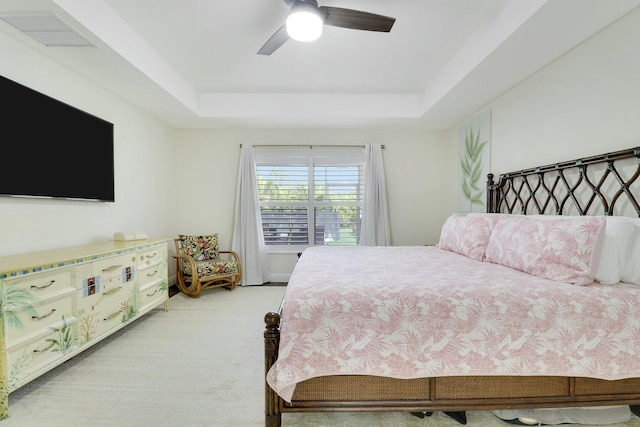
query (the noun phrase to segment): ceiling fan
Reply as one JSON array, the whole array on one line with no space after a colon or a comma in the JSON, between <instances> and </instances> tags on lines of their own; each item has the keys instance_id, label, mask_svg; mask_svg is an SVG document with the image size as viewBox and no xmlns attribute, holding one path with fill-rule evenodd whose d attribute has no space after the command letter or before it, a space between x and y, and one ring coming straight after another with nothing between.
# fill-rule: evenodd
<instances>
[{"instance_id":1,"label":"ceiling fan","mask_svg":"<svg viewBox=\"0 0 640 427\"><path fill-rule=\"evenodd\" d=\"M270 55L286 42L290 38L306 41L315 40L320 36L324 25L360 30L383 32L390 32L396 18L356 10L318 5L316 0L283 0L287 5L292 7L284 25L274 33L260 49L257 53L261 55ZM302 20L297 22L298 17Z\"/></svg>"}]
</instances>

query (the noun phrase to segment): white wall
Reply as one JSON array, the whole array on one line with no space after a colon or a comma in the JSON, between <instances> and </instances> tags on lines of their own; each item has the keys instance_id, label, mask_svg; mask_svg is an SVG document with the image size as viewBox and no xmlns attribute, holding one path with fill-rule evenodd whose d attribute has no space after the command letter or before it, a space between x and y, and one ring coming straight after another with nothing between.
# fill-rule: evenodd
<instances>
[{"instance_id":1,"label":"white wall","mask_svg":"<svg viewBox=\"0 0 640 427\"><path fill-rule=\"evenodd\" d=\"M640 10L636 10L613 25L605 29L478 111L492 110L492 157L491 162L493 173L504 173L535 166L543 165L640 146L640 41Z\"/></svg>"},{"instance_id":2,"label":"white wall","mask_svg":"<svg viewBox=\"0 0 640 427\"><path fill-rule=\"evenodd\" d=\"M0 255L10 255L111 240L115 231L146 231L150 237L172 237L175 233L176 194L174 152L174 130L104 90L71 72L7 35L0 34L0 74L75 107L114 123L115 191L116 203L109 203L0 197ZM12 144L10 135L2 135L2 144ZM23 177L2 177L0 179L23 179ZM25 172L30 167L25 162ZM3 157L2 162L12 161ZM86 147L90 151L90 140Z\"/></svg>"},{"instance_id":3,"label":"white wall","mask_svg":"<svg viewBox=\"0 0 640 427\"><path fill-rule=\"evenodd\" d=\"M196 209L181 209L178 214L179 229L187 233L219 233L221 248L229 248L232 237L236 178L240 153L240 144L331 144L360 145L368 142L384 144L383 158L387 177L387 186L393 245L423 245L437 242L442 224L456 203L451 190L455 187L456 172L455 165L455 147L447 143L448 132L427 131L313 130L177 130L178 158L181 181L194 184L180 187L180 197L184 206L193 205ZM296 262L296 252L282 254L269 254L268 264L275 281L286 280Z\"/></svg>"}]
</instances>

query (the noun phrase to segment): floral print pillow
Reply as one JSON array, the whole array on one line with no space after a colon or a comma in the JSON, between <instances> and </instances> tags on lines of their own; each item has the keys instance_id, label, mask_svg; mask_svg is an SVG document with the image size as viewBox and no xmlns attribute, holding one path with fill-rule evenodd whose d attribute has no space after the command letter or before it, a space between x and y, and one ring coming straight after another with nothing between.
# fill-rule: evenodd
<instances>
[{"instance_id":1,"label":"floral print pillow","mask_svg":"<svg viewBox=\"0 0 640 427\"><path fill-rule=\"evenodd\" d=\"M580 217L569 219L537 219L533 217L519 216L509 217L504 215L495 225L486 250L486 261L510 267L546 279L578 285L585 285L594 282L595 264L600 253L606 220L602 217Z\"/></svg>"},{"instance_id":2,"label":"floral print pillow","mask_svg":"<svg viewBox=\"0 0 640 427\"><path fill-rule=\"evenodd\" d=\"M468 257L479 261L483 261L490 236L495 225L501 215L465 216L458 214L452 214L445 222L442 228L439 242L436 246L442 249L448 250Z\"/></svg>"},{"instance_id":3,"label":"floral print pillow","mask_svg":"<svg viewBox=\"0 0 640 427\"><path fill-rule=\"evenodd\" d=\"M182 241L183 248L186 254L193 257L197 261L218 260L219 256L218 233L211 235L202 235L198 236L194 235L180 235L179 237Z\"/></svg>"}]
</instances>

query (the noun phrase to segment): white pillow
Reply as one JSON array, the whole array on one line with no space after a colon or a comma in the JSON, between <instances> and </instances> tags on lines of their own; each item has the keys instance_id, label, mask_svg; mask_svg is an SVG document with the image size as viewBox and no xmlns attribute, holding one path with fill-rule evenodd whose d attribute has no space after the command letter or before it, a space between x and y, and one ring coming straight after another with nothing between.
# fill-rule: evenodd
<instances>
[{"instance_id":1,"label":"white pillow","mask_svg":"<svg viewBox=\"0 0 640 427\"><path fill-rule=\"evenodd\" d=\"M606 216L606 222L605 233L601 253L597 265L594 277L596 281L605 284L613 284L626 280L622 280L624 275L628 279L635 275L632 268L627 270L626 265L629 264L633 267L633 263L627 261L630 251L632 242L637 239L637 235L640 230L640 220L636 226L631 222L632 218Z\"/></svg>"},{"instance_id":2,"label":"white pillow","mask_svg":"<svg viewBox=\"0 0 640 427\"><path fill-rule=\"evenodd\" d=\"M620 222L625 222L632 225L633 229L626 237L627 241L627 245L625 248L625 257L621 273L620 281L628 283L640 284L640 218L621 217L617 217Z\"/></svg>"}]
</instances>

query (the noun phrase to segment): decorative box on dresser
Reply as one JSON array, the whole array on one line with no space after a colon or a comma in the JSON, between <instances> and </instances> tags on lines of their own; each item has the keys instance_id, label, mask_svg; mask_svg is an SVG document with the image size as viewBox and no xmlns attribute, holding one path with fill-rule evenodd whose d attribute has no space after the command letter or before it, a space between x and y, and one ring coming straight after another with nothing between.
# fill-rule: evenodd
<instances>
[{"instance_id":1,"label":"decorative box on dresser","mask_svg":"<svg viewBox=\"0 0 640 427\"><path fill-rule=\"evenodd\" d=\"M147 239L132 241L113 241L27 254L0 257L0 307L2 311L0 336L0 383L2 394L0 398L0 420L7 417L6 401L9 393L57 366L152 310L163 305L168 310L168 259L166 239Z\"/></svg>"}]
</instances>

